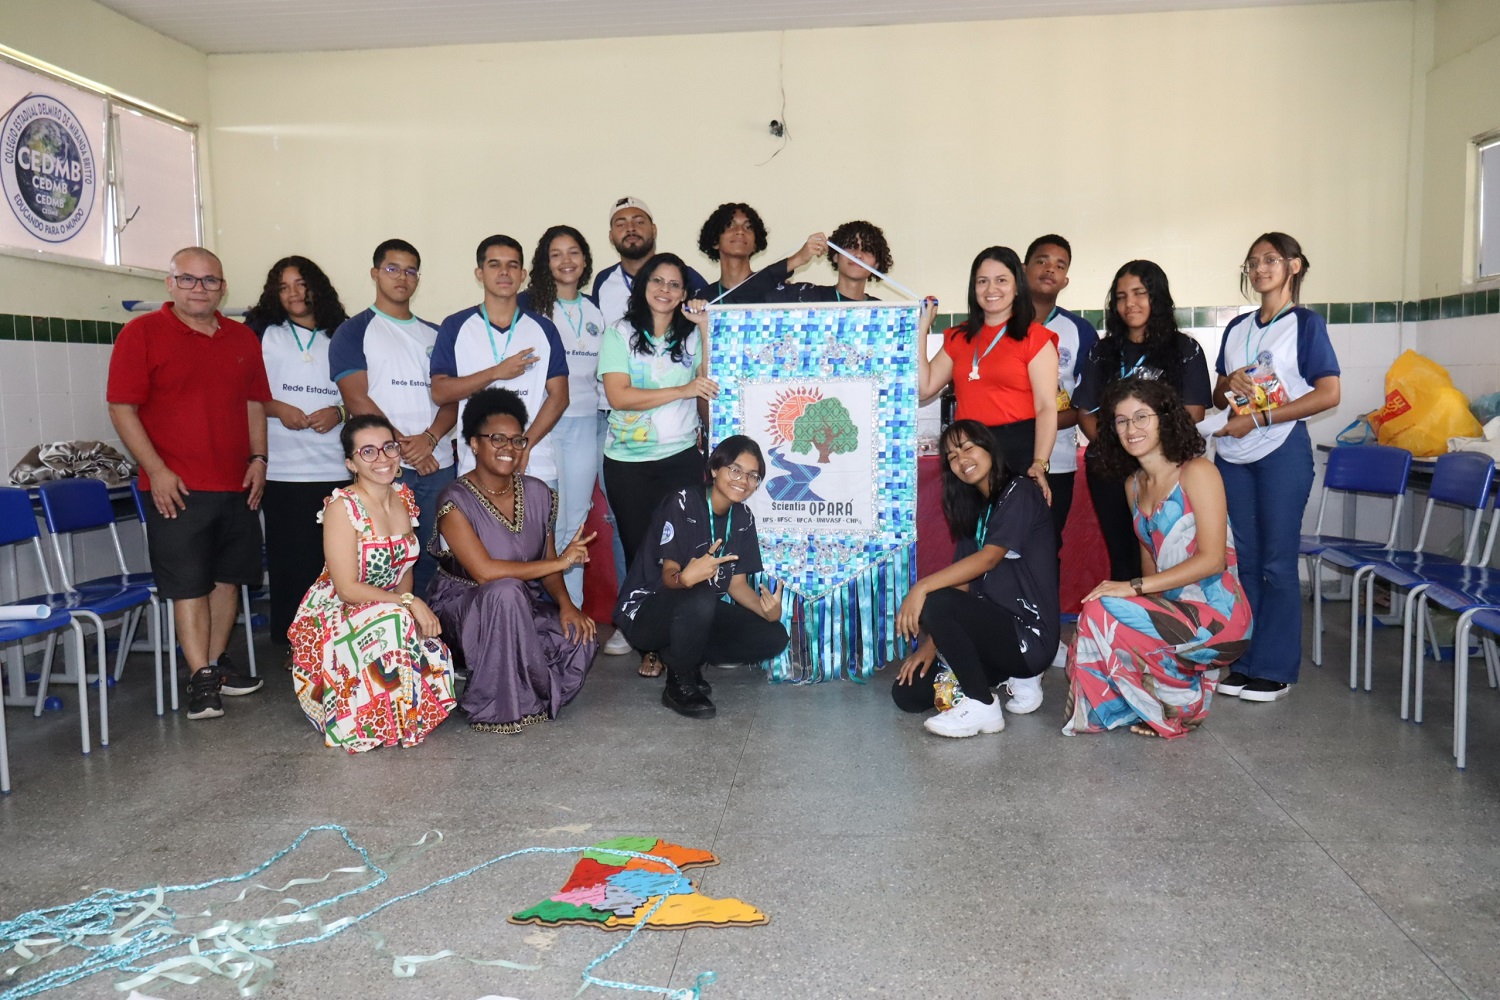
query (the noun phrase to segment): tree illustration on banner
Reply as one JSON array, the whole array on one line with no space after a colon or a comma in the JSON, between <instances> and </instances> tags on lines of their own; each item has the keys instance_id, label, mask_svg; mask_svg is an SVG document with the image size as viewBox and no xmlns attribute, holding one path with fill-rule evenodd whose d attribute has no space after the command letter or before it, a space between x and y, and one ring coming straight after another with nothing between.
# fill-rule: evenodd
<instances>
[{"instance_id":1,"label":"tree illustration on banner","mask_svg":"<svg viewBox=\"0 0 1500 1000\"><path fill-rule=\"evenodd\" d=\"M806 454L812 447L817 450L819 464L829 464L832 454L842 454L856 450L858 442L858 431L843 403L838 398L827 398L807 406L794 423L792 451L797 454Z\"/></svg>"}]
</instances>

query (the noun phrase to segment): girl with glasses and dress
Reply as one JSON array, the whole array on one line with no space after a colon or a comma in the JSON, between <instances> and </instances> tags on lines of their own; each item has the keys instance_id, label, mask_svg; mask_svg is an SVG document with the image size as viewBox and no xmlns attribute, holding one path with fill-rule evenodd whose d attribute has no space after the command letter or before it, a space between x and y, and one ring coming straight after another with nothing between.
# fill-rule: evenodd
<instances>
[{"instance_id":1,"label":"girl with glasses and dress","mask_svg":"<svg viewBox=\"0 0 1500 1000\"><path fill-rule=\"evenodd\" d=\"M398 482L402 448L392 424L380 415L360 415L345 422L340 437L352 484L334 490L321 511L325 568L303 598L289 631L295 692L301 708L329 745L355 753L387 745L416 746L448 716L454 705L452 663L437 616L413 590L413 569L418 559L418 508L411 488Z\"/></svg>"}]
</instances>

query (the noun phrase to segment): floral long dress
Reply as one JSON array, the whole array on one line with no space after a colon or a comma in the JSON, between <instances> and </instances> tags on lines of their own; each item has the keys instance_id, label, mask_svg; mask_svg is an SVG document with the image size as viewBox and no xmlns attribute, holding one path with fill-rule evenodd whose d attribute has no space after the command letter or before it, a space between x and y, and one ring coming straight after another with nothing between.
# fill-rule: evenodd
<instances>
[{"instance_id":1,"label":"floral long dress","mask_svg":"<svg viewBox=\"0 0 1500 1000\"><path fill-rule=\"evenodd\" d=\"M1216 682L1203 672L1235 662L1248 649L1252 628L1251 610L1237 576L1237 556L1226 528L1226 568L1221 573L1163 593L1125 598L1107 597L1087 602L1079 615L1077 636L1070 650L1066 669L1075 705L1063 733L1097 732L1144 722L1163 738L1181 737L1207 715ZM1135 533L1153 554L1159 571L1167 570L1191 557L1197 551L1196 516L1179 482L1148 517L1137 508L1134 518Z\"/></svg>"},{"instance_id":2,"label":"floral long dress","mask_svg":"<svg viewBox=\"0 0 1500 1000\"><path fill-rule=\"evenodd\" d=\"M412 613L396 604L381 602L353 605L340 600L326 566L303 599L288 633L292 646L295 693L306 716L324 735L326 745L344 747L350 754L389 745L416 746L449 715L455 704L451 655L441 639L421 639ZM325 504L318 521L334 507L348 517L358 533L360 581L390 591L417 560L420 549L417 538L418 508L410 487L397 483L396 490L410 517L413 531L403 536L378 536L358 495L350 489L336 489Z\"/></svg>"}]
</instances>

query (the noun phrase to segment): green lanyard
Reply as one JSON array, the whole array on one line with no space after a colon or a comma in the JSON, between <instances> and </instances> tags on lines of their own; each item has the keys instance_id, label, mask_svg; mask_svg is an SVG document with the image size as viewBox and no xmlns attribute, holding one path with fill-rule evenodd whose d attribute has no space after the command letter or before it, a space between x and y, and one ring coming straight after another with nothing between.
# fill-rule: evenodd
<instances>
[{"instance_id":1,"label":"green lanyard","mask_svg":"<svg viewBox=\"0 0 1500 1000\"><path fill-rule=\"evenodd\" d=\"M711 490L706 492L706 494L710 526L710 535L709 548L712 548L713 543L716 539L715 518L712 502ZM733 502L732 501L726 514L726 526L723 541L725 547L727 548L732 528Z\"/></svg>"},{"instance_id":2,"label":"green lanyard","mask_svg":"<svg viewBox=\"0 0 1500 1000\"><path fill-rule=\"evenodd\" d=\"M979 365L981 360L991 352L1004 336L1008 328L1008 321L1001 325L996 335L982 353L975 353L972 361L971 370L968 376L969 381L978 381L980 377Z\"/></svg>"},{"instance_id":3,"label":"green lanyard","mask_svg":"<svg viewBox=\"0 0 1500 1000\"><path fill-rule=\"evenodd\" d=\"M297 333L298 325L289 320L288 325L304 363L312 363L313 359L311 349L318 332L315 328L309 332L309 339L306 345L302 343Z\"/></svg>"},{"instance_id":4,"label":"green lanyard","mask_svg":"<svg viewBox=\"0 0 1500 1000\"><path fill-rule=\"evenodd\" d=\"M556 300L556 307L560 310L575 333L575 339L581 341L583 337L583 320L582 295L568 303L560 299ZM566 305L578 305L576 322L573 315L566 307Z\"/></svg>"},{"instance_id":5,"label":"green lanyard","mask_svg":"<svg viewBox=\"0 0 1500 1000\"><path fill-rule=\"evenodd\" d=\"M1260 330L1260 335L1256 343L1256 348L1253 355L1250 346L1250 334L1247 330L1246 339L1246 367L1256 363L1265 338L1271 327L1284 315L1295 307L1294 301L1289 303L1276 313L1270 321L1263 326L1258 325L1258 317L1252 318L1252 325Z\"/></svg>"},{"instance_id":6,"label":"green lanyard","mask_svg":"<svg viewBox=\"0 0 1500 1000\"><path fill-rule=\"evenodd\" d=\"M502 356L508 356L509 347L514 330L520 318L520 310L518 306L513 314L512 322L508 328L502 332L507 334L503 351L497 350L494 335L495 328L489 318L486 305L481 303L481 313L491 348L494 361L498 365L502 360Z\"/></svg>"},{"instance_id":7,"label":"green lanyard","mask_svg":"<svg viewBox=\"0 0 1500 1000\"><path fill-rule=\"evenodd\" d=\"M976 527L975 537L976 543L976 551L982 550L984 546L984 539L987 534L987 524L994 507L990 504L986 509L983 519L979 521Z\"/></svg>"}]
</instances>

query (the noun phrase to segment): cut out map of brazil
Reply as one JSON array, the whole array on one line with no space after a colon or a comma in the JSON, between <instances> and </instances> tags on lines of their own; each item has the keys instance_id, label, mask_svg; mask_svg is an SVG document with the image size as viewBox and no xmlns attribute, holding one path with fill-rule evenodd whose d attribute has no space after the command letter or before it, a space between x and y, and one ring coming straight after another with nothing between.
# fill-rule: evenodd
<instances>
[{"instance_id":1,"label":"cut out map of brazil","mask_svg":"<svg viewBox=\"0 0 1500 1000\"><path fill-rule=\"evenodd\" d=\"M543 925L580 924L606 929L631 929L662 895L668 898L647 922L646 929L678 930L699 927L757 926L769 923L769 917L753 906L737 899L715 899L699 894L693 882L661 863L610 852L623 850L665 858L681 869L709 867L720 863L711 852L681 846L651 837L625 836L598 843L582 855L565 885L557 894L509 917L510 923Z\"/></svg>"}]
</instances>

